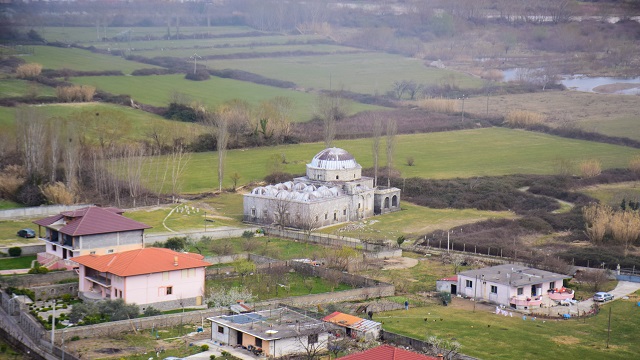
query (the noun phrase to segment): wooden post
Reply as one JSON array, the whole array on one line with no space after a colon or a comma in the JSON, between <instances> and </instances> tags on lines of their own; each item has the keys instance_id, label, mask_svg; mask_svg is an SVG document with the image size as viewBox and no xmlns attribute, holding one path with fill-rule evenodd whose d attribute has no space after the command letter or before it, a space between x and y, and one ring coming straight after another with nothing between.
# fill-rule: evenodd
<instances>
[{"instance_id":1,"label":"wooden post","mask_svg":"<svg viewBox=\"0 0 640 360\"><path fill-rule=\"evenodd\" d=\"M466 243L463 243L463 252L466 252Z\"/></svg>"}]
</instances>

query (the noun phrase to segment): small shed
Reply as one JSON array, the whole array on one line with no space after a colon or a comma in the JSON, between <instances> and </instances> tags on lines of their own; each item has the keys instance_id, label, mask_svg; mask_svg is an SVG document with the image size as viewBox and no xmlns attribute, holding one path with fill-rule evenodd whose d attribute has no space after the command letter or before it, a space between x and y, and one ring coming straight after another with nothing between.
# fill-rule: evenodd
<instances>
[{"instance_id":1,"label":"small shed","mask_svg":"<svg viewBox=\"0 0 640 360\"><path fill-rule=\"evenodd\" d=\"M378 338L381 330L381 323L366 319L364 319L351 315L339 312L335 312L326 316L322 320L336 325L345 329L346 336L353 338L363 338L366 340L374 340Z\"/></svg>"},{"instance_id":2,"label":"small shed","mask_svg":"<svg viewBox=\"0 0 640 360\"><path fill-rule=\"evenodd\" d=\"M439 292L444 292L449 293L453 295L457 294L458 275L450 277L440 279L436 281L436 290Z\"/></svg>"}]
</instances>

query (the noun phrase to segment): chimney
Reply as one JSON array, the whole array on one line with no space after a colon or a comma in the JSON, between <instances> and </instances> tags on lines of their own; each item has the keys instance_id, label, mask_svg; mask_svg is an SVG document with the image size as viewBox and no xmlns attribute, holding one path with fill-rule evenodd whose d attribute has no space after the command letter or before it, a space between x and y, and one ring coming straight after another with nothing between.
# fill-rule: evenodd
<instances>
[{"instance_id":1,"label":"chimney","mask_svg":"<svg viewBox=\"0 0 640 360\"><path fill-rule=\"evenodd\" d=\"M178 257L176 256L174 256L174 266L178 266Z\"/></svg>"}]
</instances>

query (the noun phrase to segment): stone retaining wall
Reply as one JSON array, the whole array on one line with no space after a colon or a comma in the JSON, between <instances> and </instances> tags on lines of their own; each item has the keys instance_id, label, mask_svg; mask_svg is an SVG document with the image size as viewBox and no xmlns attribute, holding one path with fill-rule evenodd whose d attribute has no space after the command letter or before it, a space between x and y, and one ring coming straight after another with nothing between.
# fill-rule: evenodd
<instances>
[{"instance_id":1,"label":"stone retaining wall","mask_svg":"<svg viewBox=\"0 0 640 360\"><path fill-rule=\"evenodd\" d=\"M0 284L2 287L11 286L16 287L31 288L37 286L44 286L58 283L70 279L78 280L78 275L73 271L53 271L46 274L29 274L10 276L4 276L0 277Z\"/></svg>"},{"instance_id":2,"label":"stone retaining wall","mask_svg":"<svg viewBox=\"0 0 640 360\"><path fill-rule=\"evenodd\" d=\"M78 294L79 283L70 283L50 285L45 286L31 287L34 292L37 300L46 300L54 298L59 298L63 295L68 294L75 298Z\"/></svg>"},{"instance_id":3,"label":"stone retaining wall","mask_svg":"<svg viewBox=\"0 0 640 360\"><path fill-rule=\"evenodd\" d=\"M29 207L10 209L0 211L0 220L10 219L44 217L58 214L64 211L70 211L90 206L93 206L93 204L82 204L80 205L54 205L33 207Z\"/></svg>"}]
</instances>

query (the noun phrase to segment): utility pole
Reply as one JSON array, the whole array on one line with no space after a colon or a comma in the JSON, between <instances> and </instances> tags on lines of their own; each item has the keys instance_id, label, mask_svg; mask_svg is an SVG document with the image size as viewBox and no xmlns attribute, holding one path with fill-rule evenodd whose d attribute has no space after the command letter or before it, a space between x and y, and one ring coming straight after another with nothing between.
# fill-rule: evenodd
<instances>
[{"instance_id":1,"label":"utility pole","mask_svg":"<svg viewBox=\"0 0 640 360\"><path fill-rule=\"evenodd\" d=\"M610 337L611 323L611 319L612 307L609 308L608 326L607 344L606 347L608 350L609 346Z\"/></svg>"},{"instance_id":2,"label":"utility pole","mask_svg":"<svg viewBox=\"0 0 640 360\"><path fill-rule=\"evenodd\" d=\"M194 60L194 74L196 74L197 66L197 60L198 58L203 59L198 55L196 54L198 53L194 53L194 55L189 58Z\"/></svg>"},{"instance_id":3,"label":"utility pole","mask_svg":"<svg viewBox=\"0 0 640 360\"><path fill-rule=\"evenodd\" d=\"M477 274L475 277L474 290L474 301L473 312L475 312L476 308L477 296L478 278Z\"/></svg>"}]
</instances>

